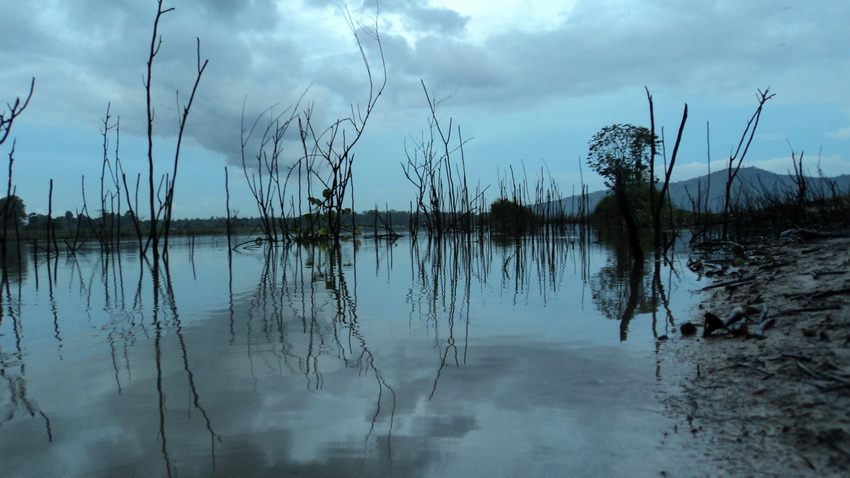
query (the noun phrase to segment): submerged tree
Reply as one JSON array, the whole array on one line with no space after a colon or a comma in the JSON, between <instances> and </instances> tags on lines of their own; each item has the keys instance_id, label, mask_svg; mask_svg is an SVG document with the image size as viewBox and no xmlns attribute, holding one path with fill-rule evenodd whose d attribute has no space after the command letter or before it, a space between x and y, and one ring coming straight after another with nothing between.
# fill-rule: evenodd
<instances>
[{"instance_id":1,"label":"submerged tree","mask_svg":"<svg viewBox=\"0 0 850 478\"><path fill-rule=\"evenodd\" d=\"M178 91L175 96L178 109L177 120L176 141L170 171L157 176L158 163L154 145L156 118L154 105L158 102L153 98L153 77L155 60L159 53L162 41L159 31L159 25L164 15L175 10L174 7L164 8L164 0L156 0L157 10L154 18L149 51L142 83L145 91L146 118L148 203L150 215L146 243L143 243L143 231L140 215L139 199L141 174L136 177L135 195L131 194L131 189L118 157L118 148L116 144L114 171L108 161L106 153L108 131L117 127L117 123L110 123L109 107L104 122L104 154L101 184L101 212L105 213L106 196L111 194L104 189L103 178L108 168L113 176L117 191L123 186L127 207L139 242L140 254L146 257L149 246L153 252L154 266L158 265L161 256L167 259L169 230L171 225L177 175L182 143L185 135L188 117L203 74L208 64L208 60L202 60L200 52L200 39L196 38L196 73L195 80L187 100L182 104ZM120 202L120 192L115 192L116 200ZM116 143L118 132L116 128Z\"/></svg>"},{"instance_id":2,"label":"submerged tree","mask_svg":"<svg viewBox=\"0 0 850 478\"><path fill-rule=\"evenodd\" d=\"M654 179L650 177L648 169L651 161L652 147L657 140L648 128L625 124L615 124L604 128L594 135L589 144L588 165L604 178L606 186L614 193L622 218L626 226L630 245L635 262L642 262L644 257L639 237L639 229L634 210L629 199L630 192Z\"/></svg>"},{"instance_id":3,"label":"submerged tree","mask_svg":"<svg viewBox=\"0 0 850 478\"><path fill-rule=\"evenodd\" d=\"M309 102L302 108L306 90L295 104L276 115L273 107L266 110L249 126L243 121L241 132L241 153L243 170L249 189L257 204L263 233L271 244L280 240L331 240L335 242L357 232L353 223L347 232L342 222L343 218L353 218L353 169L356 145L361 138L387 83L387 69L377 14L372 25L362 25L353 19L347 8L343 6L341 10L355 41L365 72L367 93L362 101L352 102L346 112L323 127L314 117L314 102ZM256 148L253 154L248 150L253 141ZM265 127L259 122L267 116ZM303 211L304 198L308 211ZM293 136L290 127L298 131ZM291 193L293 186L298 192ZM294 144L301 147L290 148Z\"/></svg>"}]
</instances>

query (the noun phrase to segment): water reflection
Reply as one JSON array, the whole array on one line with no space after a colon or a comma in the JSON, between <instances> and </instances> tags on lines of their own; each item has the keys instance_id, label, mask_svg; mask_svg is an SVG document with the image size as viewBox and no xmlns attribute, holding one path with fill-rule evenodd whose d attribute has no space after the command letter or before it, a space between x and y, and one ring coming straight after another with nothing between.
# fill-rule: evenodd
<instances>
[{"instance_id":1,"label":"water reflection","mask_svg":"<svg viewBox=\"0 0 850 478\"><path fill-rule=\"evenodd\" d=\"M670 324L675 310L665 304L674 279L661 265L650 280L644 270L625 267L616 249L577 235L546 240L353 242L332 248L310 245L244 248L232 251L214 239L173 243L168 262L154 267L133 254L80 251L74 256L43 255L33 262L31 278L3 282L3 314L0 326L0 373L6 386L1 398L0 454L9 473L46 476L185 475L423 476L549 474L610 474L659 469L645 456L659 456L656 442L643 436L663 419L651 414L654 342L629 337L630 347L620 346L635 323L656 337L655 314L663 313ZM593 298L585 305L585 286Z\"/></svg>"},{"instance_id":2,"label":"water reflection","mask_svg":"<svg viewBox=\"0 0 850 478\"><path fill-rule=\"evenodd\" d=\"M628 339L630 321L637 315L648 314L652 316L653 337L667 334L675 325L675 318L670 306L667 290L682 279L674 264L669 257L658 255L647 264L634 262L627 246L617 239L602 235L598 242L605 245L610 252L606 259L606 264L590 278L593 301L597 308L608 318L620 322L620 340L624 341ZM665 320L662 333L658 332L658 315L660 311L664 313Z\"/></svg>"},{"instance_id":3,"label":"water reflection","mask_svg":"<svg viewBox=\"0 0 850 478\"><path fill-rule=\"evenodd\" d=\"M4 405L0 410L0 427L4 424L12 421L19 417L21 413L28 415L32 418L38 417L43 420L46 438L48 442L53 442L53 433L50 419L34 400L30 398L27 388L26 375L26 364L24 359L23 342L23 326L21 318L22 286L20 281L11 284L8 274L3 274L2 289L0 296L3 306L2 316L0 316L0 328L10 321L14 345L11 352L0 346L0 376L5 384L8 395L8 401L0 402ZM8 330L7 326L1 330Z\"/></svg>"},{"instance_id":4,"label":"water reflection","mask_svg":"<svg viewBox=\"0 0 850 478\"><path fill-rule=\"evenodd\" d=\"M395 392L382 375L379 364L369 347L367 338L359 328L356 288L357 278L355 265L359 243L354 243L352 248L316 246L293 246L281 249L266 249L259 281L251 294L245 315L244 336L238 337L240 327L231 327L231 342L243 340L248 355L255 384L259 381L254 369L255 360L262 360L266 366L274 366L265 355L269 353L278 358L281 368L273 371L277 374L296 373L303 375L305 388L309 391L319 392L325 389L324 368L336 369L332 362L337 360L340 366L361 378L374 381L374 410L363 438L364 446L371 445L373 441L385 442L387 454L391 455L391 439L396 400ZM240 313L231 304L231 325ZM377 425L386 422L385 431L377 434ZM256 328L263 344L254 338Z\"/></svg>"}]
</instances>

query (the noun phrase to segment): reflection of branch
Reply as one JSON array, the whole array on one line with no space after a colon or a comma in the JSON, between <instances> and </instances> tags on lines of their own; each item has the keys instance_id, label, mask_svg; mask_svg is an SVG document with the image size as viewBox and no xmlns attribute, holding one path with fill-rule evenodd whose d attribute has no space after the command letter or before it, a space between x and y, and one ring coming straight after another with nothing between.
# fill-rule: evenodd
<instances>
[{"instance_id":1,"label":"reflection of branch","mask_svg":"<svg viewBox=\"0 0 850 478\"><path fill-rule=\"evenodd\" d=\"M169 478L173 476L172 464L168 451L166 425L166 397L163 382L162 355L162 349L161 345L163 330L160 314L161 309L159 301L160 293L160 278L158 272L159 261L155 261L153 268L152 279L153 285L152 289L153 295L152 319L155 330L155 338L154 342L156 371L156 386L158 398L159 424L159 436L161 440L161 450L163 458L165 462L167 474ZM140 274L139 288L141 289L142 275L145 268L142 268Z\"/></svg>"},{"instance_id":2,"label":"reflection of branch","mask_svg":"<svg viewBox=\"0 0 850 478\"><path fill-rule=\"evenodd\" d=\"M415 316L417 311L424 316L427 325L433 324L434 336L434 348L439 351L440 364L435 374L434 382L429 400L434 397L443 369L453 356L455 367L466 363L467 346L464 347L462 360L456 343L455 326L458 320L465 320L464 341L468 343L470 300L474 259L478 258L485 262L483 252L480 257L475 255L476 250L470 242L462 240L453 241L445 238L428 242L425 256L420 258L418 248L412 244L413 266L412 276L415 282L407 295L407 301L411 307L411 318ZM444 346L440 337L438 316L447 316L448 335ZM485 271L481 277L486 277L486 264L478 272Z\"/></svg>"},{"instance_id":3,"label":"reflection of branch","mask_svg":"<svg viewBox=\"0 0 850 478\"><path fill-rule=\"evenodd\" d=\"M154 260L152 271L153 313L153 323L155 330L155 339L156 385L158 397L159 421L159 434L161 441L161 450L168 476L172 476L175 471L169 452L166 422L167 409L166 404L166 392L164 382L162 341L166 328L166 322L161 315L164 310L170 312L170 318L181 349L184 370L187 375L187 380L193 399L193 405L201 414L211 438L211 448L212 470L215 471L215 443L221 439L214 431L208 414L200 402L200 397L194 381L194 374L189 365L188 351L183 333L170 276L168 262L164 261L160 264Z\"/></svg>"},{"instance_id":4,"label":"reflection of branch","mask_svg":"<svg viewBox=\"0 0 850 478\"><path fill-rule=\"evenodd\" d=\"M18 409L22 406L30 416L35 417L37 413L44 419L49 443L53 441L53 433L50 418L27 397L26 381L23 375L23 365L20 365L21 374L17 375L7 375L6 371L7 367L5 361L0 361L0 375L6 380L10 394L10 406L2 422L11 422L14 418Z\"/></svg>"},{"instance_id":5,"label":"reflection of branch","mask_svg":"<svg viewBox=\"0 0 850 478\"><path fill-rule=\"evenodd\" d=\"M28 398L26 385L24 356L22 347L21 314L20 306L22 302L22 284L18 281L17 297L13 298L9 282L8 271L4 268L2 272L2 283L0 283L0 303L4 298L8 308L5 314L0 314L0 326L5 315L11 318L15 339L15 352L11 354L0 353L0 377L6 380L10 394L10 406L0 424L13 421L16 411L23 407L29 415L33 417L37 414L44 419L49 443L53 441L53 433L50 418ZM14 374L7 371L15 367L19 370ZM11 355L11 366L7 361L7 355Z\"/></svg>"},{"instance_id":6,"label":"reflection of branch","mask_svg":"<svg viewBox=\"0 0 850 478\"><path fill-rule=\"evenodd\" d=\"M455 366L460 366L457 356L457 350L454 344L454 338L450 336L447 341L447 345L441 358L440 365L436 372L433 386L431 392L429 396L429 400L431 400L435 394L442 372L442 371L446 364L448 355L450 350L454 350L455 354Z\"/></svg>"},{"instance_id":7,"label":"reflection of branch","mask_svg":"<svg viewBox=\"0 0 850 478\"><path fill-rule=\"evenodd\" d=\"M653 336L658 338L657 325L657 314L659 302L666 312L666 325L674 326L675 324L673 313L669 306L669 299L662 280L661 267L661 261L656 259L654 269L652 287L652 318ZM671 278L674 272L671 264L670 272Z\"/></svg>"},{"instance_id":8,"label":"reflection of branch","mask_svg":"<svg viewBox=\"0 0 850 478\"><path fill-rule=\"evenodd\" d=\"M159 307L155 305L153 311L153 319L155 326L155 359L157 376L156 381L156 386L158 397L159 425L159 436L161 439L161 450L166 467L167 475L172 478L173 474L171 460L168 452L166 426L166 397L163 385L162 354L161 342L162 336L162 329L159 318ZM154 298L159 296L155 286Z\"/></svg>"},{"instance_id":9,"label":"reflection of branch","mask_svg":"<svg viewBox=\"0 0 850 478\"><path fill-rule=\"evenodd\" d=\"M370 427L364 439L364 443L367 443L373 432L378 419L381 413L384 389L387 389L391 395L392 406L390 412L390 423L387 438L388 456L391 456L392 431L394 424L394 418L396 407L396 394L393 388L387 384L378 368L374 365L374 357L366 346L365 340L356 329L354 325L348 327L351 336L355 337L359 341L362 352L357 362L361 364L362 371L363 358L366 357L366 368L373 371L378 388L378 393L375 412L372 418Z\"/></svg>"},{"instance_id":10,"label":"reflection of branch","mask_svg":"<svg viewBox=\"0 0 850 478\"><path fill-rule=\"evenodd\" d=\"M321 354L321 347L316 347L319 351L314 351L317 335L321 338L317 341L322 344L321 336L315 315L310 320L309 336L307 354L304 360L300 362L304 373L308 381L308 388L309 390L310 378L311 373L315 376L315 390L320 390L323 386L323 381L321 373L318 366L318 359Z\"/></svg>"},{"instance_id":11,"label":"reflection of branch","mask_svg":"<svg viewBox=\"0 0 850 478\"><path fill-rule=\"evenodd\" d=\"M336 325L342 323L348 331L350 350L351 344L351 339L355 339L360 347L361 352L356 362L360 365L362 371L365 363L365 373L372 369L378 388L378 396L376 400L375 410L369 430L363 440L367 444L381 414L381 407L384 397L384 389L389 390L391 396L392 406L390 410L390 424L387 433L387 456L392 457L392 440L393 426L395 421L396 395L395 391L385 380L380 370L375 364L375 357L366 345L366 340L357 329L357 305L356 290L357 284L356 267L351 267L355 274L353 284L354 294L352 294L343 270L343 264L341 251L338 245L331 251L329 263L330 269L328 274L333 298L336 303L335 332ZM339 341L339 336L335 333L334 337L344 358L345 349ZM351 261L356 263L357 259L356 247Z\"/></svg>"},{"instance_id":12,"label":"reflection of branch","mask_svg":"<svg viewBox=\"0 0 850 478\"><path fill-rule=\"evenodd\" d=\"M628 333L628 326L635 314L637 306L640 301L642 293L641 289L643 273L643 264L635 261L632 266L629 278L629 293L628 300L620 321L620 341L626 341Z\"/></svg>"},{"instance_id":13,"label":"reflection of branch","mask_svg":"<svg viewBox=\"0 0 850 478\"><path fill-rule=\"evenodd\" d=\"M308 391L323 389L325 377L320 367L329 357L344 362L346 371L358 367L360 377L373 376L378 387L374 413L364 439L368 442L373 437L379 421L389 413L387 453L391 453L391 439L397 400L396 394L383 375L358 328L356 292L356 276L352 282L350 272L356 273L356 254L350 259L344 255L340 245L327 247L323 244L305 244L266 249L263 268L258 282L243 314L232 314L247 322L247 337L243 338L247 345L250 364L254 367L255 356L260 356L259 360L265 360L270 354L281 359L293 374L305 378ZM257 340L265 338L271 347L262 347L262 353L253 351ZM292 340L302 340L296 354ZM262 324L262 333L254 333L259 327L258 322ZM235 334L236 326L231 324L231 329Z\"/></svg>"},{"instance_id":14,"label":"reflection of branch","mask_svg":"<svg viewBox=\"0 0 850 478\"><path fill-rule=\"evenodd\" d=\"M211 444L211 448L212 470L215 471L215 442L222 440L213 429L211 421L205 409L200 402L200 398L194 380L194 374L189 365L188 352L182 330L182 326L177 308L169 270L167 262L164 262L164 267L167 305L169 306L175 326L175 330L180 346L184 369L186 373L189 386L192 394L194 407L199 410L204 420L206 428L210 434Z\"/></svg>"}]
</instances>

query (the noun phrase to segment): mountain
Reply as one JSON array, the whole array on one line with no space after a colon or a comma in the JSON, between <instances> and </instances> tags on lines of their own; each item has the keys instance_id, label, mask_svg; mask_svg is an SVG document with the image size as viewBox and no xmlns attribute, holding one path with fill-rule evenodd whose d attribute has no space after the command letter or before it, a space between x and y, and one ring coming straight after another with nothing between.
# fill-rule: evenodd
<instances>
[{"instance_id":1,"label":"mountain","mask_svg":"<svg viewBox=\"0 0 850 478\"><path fill-rule=\"evenodd\" d=\"M778 174L754 167L742 167L734 180L732 190L732 201L745 204L765 198L789 198L795 196L797 188L792 174ZM704 209L715 212L722 211L725 194L725 185L728 172L724 169L697 178L669 183L669 192L673 204L682 209L693 210L698 197L702 202ZM831 177L817 177L805 176L808 191L816 197L830 197L836 194L850 194L850 174ZM580 198L575 195L560 200L565 214L574 215L578 213ZM591 211L609 192L604 190L588 194L589 211Z\"/></svg>"}]
</instances>

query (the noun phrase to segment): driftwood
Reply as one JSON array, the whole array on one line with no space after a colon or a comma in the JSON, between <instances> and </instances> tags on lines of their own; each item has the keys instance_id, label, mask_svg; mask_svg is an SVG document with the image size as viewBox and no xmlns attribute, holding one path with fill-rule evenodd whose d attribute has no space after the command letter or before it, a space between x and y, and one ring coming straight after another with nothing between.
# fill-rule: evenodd
<instances>
[{"instance_id":1,"label":"driftwood","mask_svg":"<svg viewBox=\"0 0 850 478\"><path fill-rule=\"evenodd\" d=\"M759 324L752 334L755 337L761 339L765 338L764 334L766 330L774 325L775 319L768 317L769 308L767 303L763 303L759 319Z\"/></svg>"},{"instance_id":2,"label":"driftwood","mask_svg":"<svg viewBox=\"0 0 850 478\"><path fill-rule=\"evenodd\" d=\"M762 303L758 320L756 321L747 316L743 307L735 307L728 313L724 321L711 312L705 312L705 317L703 337L707 337L719 330L725 330L736 336L752 337L761 339L765 338L765 331L775 324L775 319L768 317L769 307L767 303ZM758 325L751 334L749 331L749 325L753 323Z\"/></svg>"},{"instance_id":3,"label":"driftwood","mask_svg":"<svg viewBox=\"0 0 850 478\"><path fill-rule=\"evenodd\" d=\"M824 232L807 229L797 229L797 232L802 239L807 240L817 239L832 238L839 238L848 237L848 234L844 233L836 232Z\"/></svg>"},{"instance_id":4,"label":"driftwood","mask_svg":"<svg viewBox=\"0 0 850 478\"><path fill-rule=\"evenodd\" d=\"M774 325L775 321L773 318L769 318L760 323L758 327L754 331L752 335L757 338L763 339L765 336L764 334L766 330Z\"/></svg>"}]
</instances>

